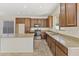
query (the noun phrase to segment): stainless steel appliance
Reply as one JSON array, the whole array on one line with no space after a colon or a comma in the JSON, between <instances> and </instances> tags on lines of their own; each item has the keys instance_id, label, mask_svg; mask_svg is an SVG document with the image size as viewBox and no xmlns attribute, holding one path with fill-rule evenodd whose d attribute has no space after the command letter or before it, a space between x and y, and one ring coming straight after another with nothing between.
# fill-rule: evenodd
<instances>
[{"instance_id":1,"label":"stainless steel appliance","mask_svg":"<svg viewBox=\"0 0 79 59\"><path fill-rule=\"evenodd\" d=\"M40 25L35 24L34 26L35 30L35 34L34 35L35 39L41 39L41 32Z\"/></svg>"}]
</instances>

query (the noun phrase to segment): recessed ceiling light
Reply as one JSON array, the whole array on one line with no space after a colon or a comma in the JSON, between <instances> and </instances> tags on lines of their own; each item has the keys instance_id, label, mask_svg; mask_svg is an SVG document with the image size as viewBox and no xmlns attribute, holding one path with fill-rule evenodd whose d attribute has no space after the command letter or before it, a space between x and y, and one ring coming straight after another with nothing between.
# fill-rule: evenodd
<instances>
[{"instance_id":1,"label":"recessed ceiling light","mask_svg":"<svg viewBox=\"0 0 79 59\"><path fill-rule=\"evenodd\" d=\"M42 8L42 6L39 7Z\"/></svg>"},{"instance_id":2,"label":"recessed ceiling light","mask_svg":"<svg viewBox=\"0 0 79 59\"><path fill-rule=\"evenodd\" d=\"M28 7L24 5L24 8L26 8Z\"/></svg>"}]
</instances>

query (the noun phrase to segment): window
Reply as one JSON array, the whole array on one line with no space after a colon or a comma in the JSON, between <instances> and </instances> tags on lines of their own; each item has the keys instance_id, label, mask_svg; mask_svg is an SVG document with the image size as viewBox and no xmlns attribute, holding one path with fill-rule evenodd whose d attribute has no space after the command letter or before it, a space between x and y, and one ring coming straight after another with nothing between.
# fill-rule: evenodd
<instances>
[{"instance_id":1,"label":"window","mask_svg":"<svg viewBox=\"0 0 79 59\"><path fill-rule=\"evenodd\" d=\"M6 34L10 33L14 33L14 22L12 21L4 21L3 24L3 33Z\"/></svg>"}]
</instances>

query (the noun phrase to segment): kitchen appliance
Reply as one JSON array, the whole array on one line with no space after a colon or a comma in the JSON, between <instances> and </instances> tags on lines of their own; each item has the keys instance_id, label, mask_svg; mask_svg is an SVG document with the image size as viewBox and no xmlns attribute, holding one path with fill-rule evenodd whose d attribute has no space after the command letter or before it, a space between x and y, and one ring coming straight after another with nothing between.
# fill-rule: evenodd
<instances>
[{"instance_id":1,"label":"kitchen appliance","mask_svg":"<svg viewBox=\"0 0 79 59\"><path fill-rule=\"evenodd\" d=\"M40 25L36 24L34 25L35 31L34 38L37 39L41 39L41 32Z\"/></svg>"}]
</instances>

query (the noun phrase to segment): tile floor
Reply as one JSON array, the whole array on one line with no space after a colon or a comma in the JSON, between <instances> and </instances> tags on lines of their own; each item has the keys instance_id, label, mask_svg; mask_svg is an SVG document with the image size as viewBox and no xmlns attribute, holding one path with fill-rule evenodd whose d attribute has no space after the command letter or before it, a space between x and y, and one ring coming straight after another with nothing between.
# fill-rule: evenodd
<instances>
[{"instance_id":1,"label":"tile floor","mask_svg":"<svg viewBox=\"0 0 79 59\"><path fill-rule=\"evenodd\" d=\"M45 40L37 40L33 41L35 42L34 46L35 44L34 48L34 52L32 53L0 53L0 56L52 56L52 54Z\"/></svg>"}]
</instances>

